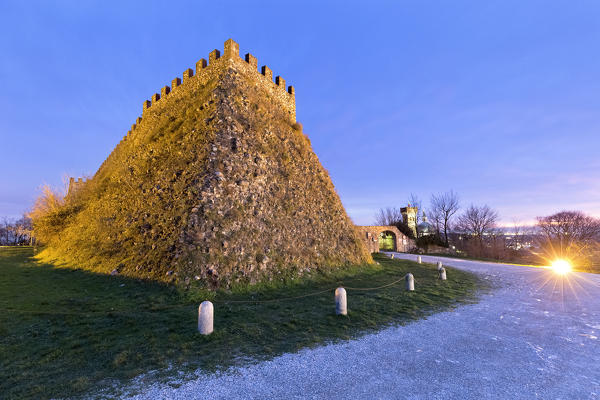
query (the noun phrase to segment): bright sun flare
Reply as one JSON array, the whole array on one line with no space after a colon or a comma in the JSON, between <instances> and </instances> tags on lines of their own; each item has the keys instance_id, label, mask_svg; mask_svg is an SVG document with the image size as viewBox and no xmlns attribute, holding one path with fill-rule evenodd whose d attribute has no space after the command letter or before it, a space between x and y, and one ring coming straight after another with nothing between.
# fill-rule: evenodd
<instances>
[{"instance_id":1,"label":"bright sun flare","mask_svg":"<svg viewBox=\"0 0 600 400\"><path fill-rule=\"evenodd\" d=\"M571 271L572 269L571 265L567 260L559 259L557 260L556 260L552 263L552 267L556 273L563 275L564 275Z\"/></svg>"}]
</instances>

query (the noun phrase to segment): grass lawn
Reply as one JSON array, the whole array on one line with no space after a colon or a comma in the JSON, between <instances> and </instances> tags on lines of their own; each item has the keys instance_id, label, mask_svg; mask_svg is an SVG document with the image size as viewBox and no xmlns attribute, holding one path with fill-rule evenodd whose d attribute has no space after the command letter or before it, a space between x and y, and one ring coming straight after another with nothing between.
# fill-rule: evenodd
<instances>
[{"instance_id":1,"label":"grass lawn","mask_svg":"<svg viewBox=\"0 0 600 400\"><path fill-rule=\"evenodd\" d=\"M169 377L168 366L183 372L200 368L211 371L244 362L249 359L259 360L335 340L351 338L389 325L406 323L437 311L451 308L459 303L473 301L480 282L474 275L449 268L447 282L438 281L435 266L402 260L392 260L378 254L374 257L381 265L349 267L341 271L322 273L299 279L209 295L215 306L215 333L205 337L197 333L197 306L208 294L192 289L186 291L167 285L34 263L32 248L0 248L0 397L20 399L77 396L152 370L159 370L158 378ZM338 285L354 288L377 287L397 280L410 271L415 277L416 292L405 292L403 283L371 291L347 289L349 316L335 316L333 289ZM277 302L240 302L301 296L325 290L322 294Z\"/></svg>"}]
</instances>

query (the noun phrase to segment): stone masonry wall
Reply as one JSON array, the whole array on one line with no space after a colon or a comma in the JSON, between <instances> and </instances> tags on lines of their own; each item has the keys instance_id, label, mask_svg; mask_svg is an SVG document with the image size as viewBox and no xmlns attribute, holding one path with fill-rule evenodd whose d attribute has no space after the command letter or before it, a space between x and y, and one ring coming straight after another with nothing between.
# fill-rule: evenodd
<instances>
[{"instance_id":1,"label":"stone masonry wall","mask_svg":"<svg viewBox=\"0 0 600 400\"><path fill-rule=\"evenodd\" d=\"M120 146L124 141L134 139L136 131L142 123L148 124L153 115L163 112L167 109L179 98L189 96L195 87L201 86L218 76L228 67L232 64L255 77L255 85L264 90L278 102L280 107L286 111L292 121L296 122L295 90L293 86L286 87L286 81L280 76L276 76L273 82L273 71L265 64L257 71L258 62L256 57L247 52L243 60L239 55L239 45L229 38L224 44L224 53L222 57L219 50L215 49L209 55L209 63L203 58L196 63L195 72L189 68L184 71L182 75L183 79L176 77L171 82L171 86L165 86L161 88L160 93L156 93L151 96L151 100L145 100L142 105L142 116L138 117L127 133L120 141L100 167L98 171L102 170L105 164L116 152L120 151Z\"/></svg>"},{"instance_id":2,"label":"stone masonry wall","mask_svg":"<svg viewBox=\"0 0 600 400\"><path fill-rule=\"evenodd\" d=\"M86 185L85 196L78 196L72 207L77 213L60 234L60 239L48 245L48 252L64 260L100 272L116 270L121 274L152 279L185 281L198 279L209 287L227 287L233 284L276 279L324 268L336 268L348 264L372 263L372 259L346 213L327 172L320 163L300 125L296 122L294 90L279 76L273 81L271 70L265 66L259 73L256 59L250 54L240 58L238 44L228 39L222 57L218 50L211 51L208 61L201 59L196 66L196 73L189 69L143 103L143 113Z\"/></svg>"},{"instance_id":3,"label":"stone masonry wall","mask_svg":"<svg viewBox=\"0 0 600 400\"><path fill-rule=\"evenodd\" d=\"M386 231L391 231L395 236L396 251L403 252L407 252L415 247L415 242L411 239L399 231L397 227L393 226L356 226L356 228L359 232L359 235L371 253L375 253L379 252L379 234Z\"/></svg>"}]
</instances>

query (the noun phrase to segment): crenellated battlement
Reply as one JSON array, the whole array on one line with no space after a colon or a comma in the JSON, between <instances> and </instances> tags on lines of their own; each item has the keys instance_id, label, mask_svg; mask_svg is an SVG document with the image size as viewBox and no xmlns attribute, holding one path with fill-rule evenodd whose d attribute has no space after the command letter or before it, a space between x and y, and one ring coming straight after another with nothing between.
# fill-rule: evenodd
<instances>
[{"instance_id":1,"label":"crenellated battlement","mask_svg":"<svg viewBox=\"0 0 600 400\"><path fill-rule=\"evenodd\" d=\"M261 74L270 81L274 80L273 79L273 75L272 71L268 66L264 65L261 68Z\"/></svg>"},{"instance_id":2,"label":"crenellated battlement","mask_svg":"<svg viewBox=\"0 0 600 400\"><path fill-rule=\"evenodd\" d=\"M245 61L256 70L258 65L257 58L252 55L249 53L248 52L245 56Z\"/></svg>"},{"instance_id":3,"label":"crenellated battlement","mask_svg":"<svg viewBox=\"0 0 600 400\"><path fill-rule=\"evenodd\" d=\"M220 52L218 49L216 49L209 53L209 65L212 65L221 57Z\"/></svg>"},{"instance_id":4,"label":"crenellated battlement","mask_svg":"<svg viewBox=\"0 0 600 400\"><path fill-rule=\"evenodd\" d=\"M182 81L181 80L179 77L177 77L172 80L172 88L174 89L179 86L180 86Z\"/></svg>"},{"instance_id":5,"label":"crenellated battlement","mask_svg":"<svg viewBox=\"0 0 600 400\"><path fill-rule=\"evenodd\" d=\"M80 177L76 180L74 177L70 177L69 180L68 186L67 193L66 197L68 197L74 193L82 187L87 181L87 179L84 179Z\"/></svg>"},{"instance_id":6,"label":"crenellated battlement","mask_svg":"<svg viewBox=\"0 0 600 400\"><path fill-rule=\"evenodd\" d=\"M196 74L198 74L203 70L201 69L207 68L208 65L206 59L202 58L196 64ZM178 79L177 77L176 79Z\"/></svg>"},{"instance_id":7,"label":"crenellated battlement","mask_svg":"<svg viewBox=\"0 0 600 400\"><path fill-rule=\"evenodd\" d=\"M231 38L224 42L224 55L226 58L239 57L239 44L234 41Z\"/></svg>"},{"instance_id":8,"label":"crenellated battlement","mask_svg":"<svg viewBox=\"0 0 600 400\"><path fill-rule=\"evenodd\" d=\"M273 82L273 71L266 65L262 66L259 74L257 70L258 63L257 58L247 52L243 60L239 55L239 44L229 38L224 44L223 57L219 49L215 49L209 53L208 60L201 58L195 65L196 73L190 68L186 69L182 75L182 80L178 77L174 78L171 83L171 87L165 86L162 88L160 93L154 93L149 100L143 102L143 114L153 106L159 103L169 96L172 91L179 87L209 71L216 65L220 64L224 60L229 60L235 62L241 62L247 64L253 70L257 72L256 79L263 79L271 82L273 88L281 90L288 95L282 99L288 104L293 113L293 118L295 121L295 91L292 85L286 88L286 81L281 76L277 76Z\"/></svg>"},{"instance_id":9,"label":"crenellated battlement","mask_svg":"<svg viewBox=\"0 0 600 400\"><path fill-rule=\"evenodd\" d=\"M186 82L194 76L194 73L192 69L188 68L183 73L183 79L182 83L188 83Z\"/></svg>"},{"instance_id":10,"label":"crenellated battlement","mask_svg":"<svg viewBox=\"0 0 600 400\"><path fill-rule=\"evenodd\" d=\"M252 78L256 79L272 96L280 101L283 109L288 111L291 121L295 122L296 113L295 104L295 90L293 86L287 86L284 78L277 75L273 81L273 72L268 66L264 65L258 71L258 59L248 52L243 59L239 56L239 44L229 38L224 44L223 55L220 50L215 49L208 54L208 61L202 58L195 63L195 72L190 67L184 71L181 78L175 77L171 82L171 86L163 86L160 91L153 94L150 99L143 102L142 117L137 118L135 122L119 144L135 136L135 132L140 126L142 119L148 112L152 112L166 102L172 97L186 92L185 87L199 83L203 83L220 73L228 66L234 66L239 71ZM103 167L106 162L114 155L115 149L104 162L99 170Z\"/></svg>"}]
</instances>

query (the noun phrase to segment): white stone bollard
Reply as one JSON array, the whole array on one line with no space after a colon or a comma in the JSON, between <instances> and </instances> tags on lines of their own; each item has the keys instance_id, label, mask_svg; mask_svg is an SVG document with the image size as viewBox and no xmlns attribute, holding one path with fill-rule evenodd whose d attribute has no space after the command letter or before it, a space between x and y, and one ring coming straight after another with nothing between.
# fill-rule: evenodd
<instances>
[{"instance_id":1,"label":"white stone bollard","mask_svg":"<svg viewBox=\"0 0 600 400\"><path fill-rule=\"evenodd\" d=\"M446 280L446 271L444 267L443 267L441 268L440 268L438 272L439 272L439 279L442 280Z\"/></svg>"},{"instance_id":2,"label":"white stone bollard","mask_svg":"<svg viewBox=\"0 0 600 400\"><path fill-rule=\"evenodd\" d=\"M420 265L422 262L422 257L420 256L417 257L417 261Z\"/></svg>"},{"instance_id":3,"label":"white stone bollard","mask_svg":"<svg viewBox=\"0 0 600 400\"><path fill-rule=\"evenodd\" d=\"M438 272L443 266L441 261L440 261L437 262L437 266Z\"/></svg>"},{"instance_id":4,"label":"white stone bollard","mask_svg":"<svg viewBox=\"0 0 600 400\"><path fill-rule=\"evenodd\" d=\"M212 334L213 330L214 308L212 303L209 301L205 301L200 304L198 311L198 330L202 335L207 335Z\"/></svg>"},{"instance_id":5,"label":"white stone bollard","mask_svg":"<svg viewBox=\"0 0 600 400\"><path fill-rule=\"evenodd\" d=\"M405 277L406 285L406 290L409 291L414 291L414 277L411 273L407 273Z\"/></svg>"},{"instance_id":6,"label":"white stone bollard","mask_svg":"<svg viewBox=\"0 0 600 400\"><path fill-rule=\"evenodd\" d=\"M342 287L340 287L335 290L335 294L336 314L339 315L347 315L347 301L346 290Z\"/></svg>"}]
</instances>

